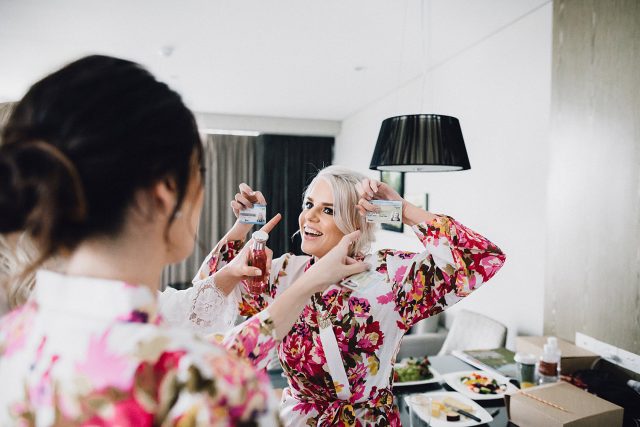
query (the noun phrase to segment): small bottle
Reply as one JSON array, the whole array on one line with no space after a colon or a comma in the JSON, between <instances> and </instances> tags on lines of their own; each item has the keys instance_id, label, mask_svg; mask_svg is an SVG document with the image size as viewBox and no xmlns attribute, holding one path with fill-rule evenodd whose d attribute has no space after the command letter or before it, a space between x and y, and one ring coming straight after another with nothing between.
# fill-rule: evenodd
<instances>
[{"instance_id":1,"label":"small bottle","mask_svg":"<svg viewBox=\"0 0 640 427\"><path fill-rule=\"evenodd\" d=\"M246 281L246 288L249 293L256 294L261 294L266 292L268 286L267 257L265 249L265 244L268 239L268 234L263 231L257 231L252 234L252 239L253 243L249 253L248 262L249 265L260 269L262 273L260 276L254 276Z\"/></svg>"},{"instance_id":2,"label":"small bottle","mask_svg":"<svg viewBox=\"0 0 640 427\"><path fill-rule=\"evenodd\" d=\"M520 384L521 389L535 386L535 371L536 359L535 355L532 354L517 352L514 357L514 361L516 362L517 370L517 378Z\"/></svg>"},{"instance_id":3,"label":"small bottle","mask_svg":"<svg viewBox=\"0 0 640 427\"><path fill-rule=\"evenodd\" d=\"M540 384L553 383L559 381L561 353L558 347L556 337L549 337L546 344L543 347L543 353L540 358L538 370L539 377L538 382Z\"/></svg>"}]
</instances>

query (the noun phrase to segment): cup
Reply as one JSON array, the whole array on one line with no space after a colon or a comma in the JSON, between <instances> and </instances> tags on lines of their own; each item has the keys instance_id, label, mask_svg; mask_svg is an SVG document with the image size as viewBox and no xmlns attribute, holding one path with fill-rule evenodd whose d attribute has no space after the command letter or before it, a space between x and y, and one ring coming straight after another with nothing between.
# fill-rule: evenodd
<instances>
[{"instance_id":1,"label":"cup","mask_svg":"<svg viewBox=\"0 0 640 427\"><path fill-rule=\"evenodd\" d=\"M426 425L429 425L431 418L431 399L423 394L412 394L407 397L409 412L410 427Z\"/></svg>"},{"instance_id":2,"label":"cup","mask_svg":"<svg viewBox=\"0 0 640 427\"><path fill-rule=\"evenodd\" d=\"M527 353L522 353L520 352L515 354L514 359L516 363L518 379L521 389L530 387L535 386L535 374L536 370L535 367L537 359L534 355Z\"/></svg>"}]
</instances>

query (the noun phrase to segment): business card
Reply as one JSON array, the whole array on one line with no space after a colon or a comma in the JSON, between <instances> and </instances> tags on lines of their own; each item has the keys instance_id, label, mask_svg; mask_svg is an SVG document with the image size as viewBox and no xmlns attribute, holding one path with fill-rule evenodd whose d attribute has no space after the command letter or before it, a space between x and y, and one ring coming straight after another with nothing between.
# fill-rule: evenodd
<instances>
[{"instance_id":1,"label":"business card","mask_svg":"<svg viewBox=\"0 0 640 427\"><path fill-rule=\"evenodd\" d=\"M369 270L364 272L353 275L346 278L341 281L340 284L352 290L362 291L368 288L377 284L386 279L385 275L375 270Z\"/></svg>"},{"instance_id":2,"label":"business card","mask_svg":"<svg viewBox=\"0 0 640 427\"><path fill-rule=\"evenodd\" d=\"M372 200L369 202L379 207L379 212L367 212L366 217L367 222L398 224L402 223L402 201L376 200Z\"/></svg>"},{"instance_id":3,"label":"business card","mask_svg":"<svg viewBox=\"0 0 640 427\"><path fill-rule=\"evenodd\" d=\"M246 208L240 211L238 219L240 223L248 224L252 224L263 225L266 223L266 205L254 204L252 208Z\"/></svg>"}]
</instances>

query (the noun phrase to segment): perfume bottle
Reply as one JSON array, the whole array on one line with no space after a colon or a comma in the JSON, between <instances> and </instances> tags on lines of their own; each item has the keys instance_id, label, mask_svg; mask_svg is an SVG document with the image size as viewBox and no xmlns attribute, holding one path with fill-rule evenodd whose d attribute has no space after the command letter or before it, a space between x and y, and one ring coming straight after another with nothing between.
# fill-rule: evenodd
<instances>
[{"instance_id":1,"label":"perfume bottle","mask_svg":"<svg viewBox=\"0 0 640 427\"><path fill-rule=\"evenodd\" d=\"M245 282L247 291L253 294L261 294L266 292L268 286L267 257L265 246L266 242L268 239L268 234L263 231L257 231L252 234L252 240L253 242L249 253L248 264L251 266L259 268L262 273L261 275L252 277Z\"/></svg>"}]
</instances>

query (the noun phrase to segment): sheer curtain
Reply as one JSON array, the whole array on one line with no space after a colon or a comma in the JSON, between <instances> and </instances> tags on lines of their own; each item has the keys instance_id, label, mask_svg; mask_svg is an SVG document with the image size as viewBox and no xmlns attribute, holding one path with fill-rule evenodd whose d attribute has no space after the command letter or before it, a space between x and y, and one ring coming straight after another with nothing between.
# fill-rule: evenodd
<instances>
[{"instance_id":1,"label":"sheer curtain","mask_svg":"<svg viewBox=\"0 0 640 427\"><path fill-rule=\"evenodd\" d=\"M215 134L206 136L204 143L205 167L206 165L204 203L194 250L193 254L183 262L168 266L163 273L162 280L163 288L170 284L177 288L188 287L192 279L204 259L217 242L229 229L233 225L235 218L229 205L236 192L240 183L245 182L251 186L256 186L256 137L248 136L224 135Z\"/></svg>"}]
</instances>

